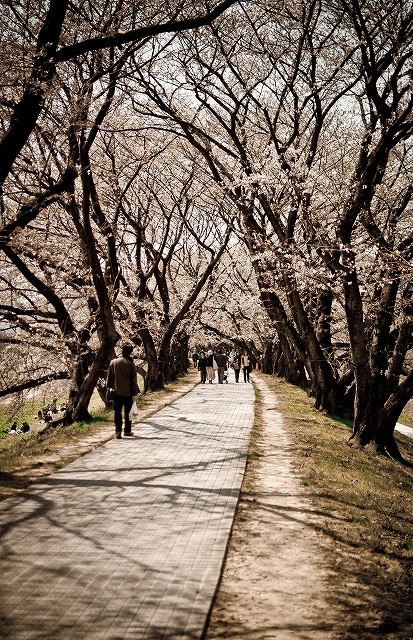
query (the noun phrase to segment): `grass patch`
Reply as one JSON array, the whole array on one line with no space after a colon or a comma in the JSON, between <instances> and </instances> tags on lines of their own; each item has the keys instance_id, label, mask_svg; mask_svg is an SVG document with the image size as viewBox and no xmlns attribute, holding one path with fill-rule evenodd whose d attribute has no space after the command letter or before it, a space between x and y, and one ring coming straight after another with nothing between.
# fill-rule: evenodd
<instances>
[{"instance_id":1,"label":"grass patch","mask_svg":"<svg viewBox=\"0 0 413 640\"><path fill-rule=\"evenodd\" d=\"M260 438L262 434L263 424L261 417L262 398L259 390L252 380L254 388L255 396L255 404L254 419L251 431L246 457L247 474L245 473L242 484L242 494L247 495L255 491L255 466L253 463L259 459L262 454L262 448L260 445Z\"/></svg>"},{"instance_id":2,"label":"grass patch","mask_svg":"<svg viewBox=\"0 0 413 640\"><path fill-rule=\"evenodd\" d=\"M32 428L27 434L8 435L9 427L7 429L6 437L0 438L0 499L8 496L12 487L19 489L26 487L41 475L46 475L63 466L90 450L114 434L113 419L113 409L106 409L102 407L90 412L93 417L92 421L75 423L69 426L58 426L41 433L46 425L37 423L35 428L33 418L34 414L31 404L24 409ZM195 374L191 372L158 391L138 396L137 405L142 410L150 410L152 406L155 412L171 392L179 391L182 386L195 380ZM42 467L47 468L47 473L40 474L32 472ZM108 425L112 428L108 437L107 435Z\"/></svg>"},{"instance_id":3,"label":"grass patch","mask_svg":"<svg viewBox=\"0 0 413 640\"><path fill-rule=\"evenodd\" d=\"M395 437L407 464L403 465L387 458L349 447L347 442L351 432L351 423L336 417L326 416L314 409L314 401L301 389L269 376L264 377L277 396L279 406L294 447L296 467L302 480L305 494L310 498L321 519L323 532L331 542L330 548L333 579L332 600L344 602L349 615L346 627L337 638L351 640L355 638L374 639L383 637L384 621L390 620L391 633L384 637L394 640L405 640L411 636L411 601L413 594L413 440L396 432Z\"/></svg>"},{"instance_id":4,"label":"grass patch","mask_svg":"<svg viewBox=\"0 0 413 640\"><path fill-rule=\"evenodd\" d=\"M381 535L384 527L388 529L391 522L396 532L401 532L402 538L413 534L412 521L407 515L413 512L413 467L396 463L384 456L373 455L361 450L352 449L347 443L350 433L349 422L335 417L325 416L314 409L312 400L302 390L277 380L270 379L281 405L282 413L286 417L298 456L297 464L303 477L318 495L323 495L327 504L336 506L340 504L344 514L354 517L359 512L360 520L366 520L366 514L372 517L368 520L370 533ZM398 444L403 455L407 461L413 464L413 440L396 433ZM401 540L383 537L382 543L392 549L400 547ZM360 539L360 531L354 531L354 540Z\"/></svg>"},{"instance_id":5,"label":"grass patch","mask_svg":"<svg viewBox=\"0 0 413 640\"><path fill-rule=\"evenodd\" d=\"M259 441L260 435L262 431L262 421L260 420L262 401L260 393L256 385L254 385L255 395L255 415L253 424L248 448L247 453L247 463L257 459L261 454L261 450L259 445Z\"/></svg>"},{"instance_id":6,"label":"grass patch","mask_svg":"<svg viewBox=\"0 0 413 640\"><path fill-rule=\"evenodd\" d=\"M0 408L0 440L9 435L11 425L16 422L18 430L24 421L32 425L34 417L41 408L42 412L47 403L43 394L39 394L37 397L33 397L17 407L12 403L4 405ZM65 400L61 397L58 397L56 403L58 407Z\"/></svg>"},{"instance_id":7,"label":"grass patch","mask_svg":"<svg viewBox=\"0 0 413 640\"><path fill-rule=\"evenodd\" d=\"M413 428L413 417L407 414L403 413L402 413L397 421L404 425L409 427Z\"/></svg>"},{"instance_id":8,"label":"grass patch","mask_svg":"<svg viewBox=\"0 0 413 640\"><path fill-rule=\"evenodd\" d=\"M21 469L24 461L26 465L32 459L42 455L47 454L59 449L68 443L72 444L83 439L87 436L97 432L107 420L108 416L99 415L89 422L80 422L66 427L60 426L49 430L44 435L38 432L30 431L26 434L11 436L0 441L0 470L4 472L11 472Z\"/></svg>"}]
</instances>

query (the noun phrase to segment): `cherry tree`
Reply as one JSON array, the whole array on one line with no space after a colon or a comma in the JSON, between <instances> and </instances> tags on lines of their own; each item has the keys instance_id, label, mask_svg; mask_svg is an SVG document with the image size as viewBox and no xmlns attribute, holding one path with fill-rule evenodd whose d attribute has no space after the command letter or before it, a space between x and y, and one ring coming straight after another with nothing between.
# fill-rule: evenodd
<instances>
[{"instance_id":1,"label":"cherry tree","mask_svg":"<svg viewBox=\"0 0 413 640\"><path fill-rule=\"evenodd\" d=\"M222 344L228 350L248 351L252 357L254 364L265 356L266 362L276 347L274 343L274 333L269 326L267 330L268 317L260 299L254 270L252 266L249 254L243 242L234 237L227 248L209 281L208 285L203 294L198 300L193 310L197 327L195 343L208 347L213 347L217 344ZM268 363L268 371L274 363Z\"/></svg>"},{"instance_id":2,"label":"cherry tree","mask_svg":"<svg viewBox=\"0 0 413 640\"><path fill-rule=\"evenodd\" d=\"M7 48L3 60L8 80L6 84L6 99L3 103L3 134L0 145L3 161L0 170L0 185L6 179L14 163L33 131L38 119L54 90L60 65L91 52L112 50L116 47L120 50L125 44L138 43L163 33L178 33L187 29L195 29L214 20L236 1L226 0L207 8L206 12L195 3L189 8L183 8L179 2L174 6L155 2L149 7L133 7L121 0L113 3L109 10L106 3L97 3L86 5L82 2L70 2L66 0L51 0L47 9L22 1L5 4L2 17ZM15 65L9 65L10 59L16 60L17 54L22 76L14 76Z\"/></svg>"},{"instance_id":3,"label":"cherry tree","mask_svg":"<svg viewBox=\"0 0 413 640\"><path fill-rule=\"evenodd\" d=\"M167 54L169 66L175 65L176 71L164 77L158 65L136 70L154 117L165 127L173 128L191 142L211 177L235 203L241 230L253 261L262 300L280 339L287 378L292 380L304 370L318 408L343 415L355 414L353 443L368 444L397 456L393 433L396 417L411 394L411 373L403 377L405 357L411 345L410 287L407 280L411 232L406 222L411 213L408 151L412 128L411 107L412 5L398 1L377 3L352 1L310 2L247 3L242 14L232 14L210 28L180 36L181 47ZM363 277L364 264L369 266L369 280Z\"/></svg>"},{"instance_id":4,"label":"cherry tree","mask_svg":"<svg viewBox=\"0 0 413 640\"><path fill-rule=\"evenodd\" d=\"M37 216L35 225L27 225L15 235L3 252L23 276L26 299L28 283L33 287L32 308L26 312L43 320L30 324L31 334L15 321L22 312L15 304L13 309L14 321L21 343L38 334L48 335L48 345L53 339L58 352L70 354L67 365L72 380L67 419L85 417L90 396L105 369L120 335L144 346L145 354L145 390L157 388L177 375L176 360L187 356L187 344L181 325L214 268L231 235L231 226L224 222L218 229L211 219L214 208L225 204L204 200L201 187L196 187L192 169L186 174L176 159L182 158L182 148L175 149L162 138L148 142L142 137L142 146L122 131L115 129L117 118L106 120L107 133L97 127L108 114L115 98L112 79L105 91L98 92L99 99L87 99L89 83L79 99L75 94L72 110L77 119L68 128L71 154L78 154L83 180L73 184L73 192L63 196ZM50 158L54 166L59 164L59 154L55 151ZM70 97L70 88L65 86L66 97ZM121 104L115 100L117 113Z\"/></svg>"},{"instance_id":5,"label":"cherry tree","mask_svg":"<svg viewBox=\"0 0 413 640\"><path fill-rule=\"evenodd\" d=\"M125 59L143 48L156 36L167 33L173 40L173 34L209 23L235 3L231 0L199 6L195 2L190 8L152 3L151 7L132 7L120 0L108 9L107 3L71 3L52 0L46 9L22 1L6 5L1 16L5 45L2 60L4 71L4 93L0 114L3 132L0 144L3 160L0 172L2 223L2 249L6 266L12 265L26 280L26 291L21 290L22 306L4 301L4 320L19 325L20 340L39 331L38 319L54 324L54 337L60 340L62 362L68 350L72 383L67 419L88 417L87 405L97 379L103 370L119 336L113 319L110 292L102 267L102 254L95 234L96 228L103 237L111 285L117 282L117 258L110 230L99 203L98 190L91 168L90 154L98 132L112 104L117 80ZM64 294L52 277L52 273L65 276ZM76 247L70 256L69 266L63 262L65 251L75 243ZM24 327L21 319L24 314L33 321ZM36 311L40 299L45 301L46 308ZM85 119L90 117L92 126L85 128ZM65 121L71 123L66 135ZM56 256L56 246L64 250ZM78 294L73 302L74 288ZM103 101L95 99L104 94ZM10 57L17 63L11 66Z\"/></svg>"},{"instance_id":6,"label":"cherry tree","mask_svg":"<svg viewBox=\"0 0 413 640\"><path fill-rule=\"evenodd\" d=\"M115 307L122 317L132 318L131 331L138 336L145 355L145 390L158 388L176 375L175 365L178 361L187 363L188 340L185 336L186 317L193 314L193 308L216 267L232 233L231 216L225 211L226 203L221 197L217 200L211 193L206 196L194 168L189 162L187 172L181 163L186 150L180 145L166 144L163 136L152 136L152 142L157 152L137 173L132 169L135 165L128 160L124 167L126 176L117 168L119 216L116 223L119 261L122 265L119 290Z\"/></svg>"}]
</instances>

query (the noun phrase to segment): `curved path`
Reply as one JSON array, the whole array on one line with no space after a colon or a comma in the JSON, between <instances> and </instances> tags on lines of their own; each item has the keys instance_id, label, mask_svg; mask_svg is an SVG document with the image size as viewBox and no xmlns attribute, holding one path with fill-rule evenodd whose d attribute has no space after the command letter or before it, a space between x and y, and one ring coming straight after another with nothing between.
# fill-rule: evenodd
<instances>
[{"instance_id":1,"label":"curved path","mask_svg":"<svg viewBox=\"0 0 413 640\"><path fill-rule=\"evenodd\" d=\"M138 425L134 438L111 441L47 478L28 491L0 503L0 573L2 584L0 595L0 637L16 640L162 640L195 639L201 636L220 574L245 468L246 455L253 419L254 391L249 383L200 385L185 396Z\"/></svg>"}]
</instances>

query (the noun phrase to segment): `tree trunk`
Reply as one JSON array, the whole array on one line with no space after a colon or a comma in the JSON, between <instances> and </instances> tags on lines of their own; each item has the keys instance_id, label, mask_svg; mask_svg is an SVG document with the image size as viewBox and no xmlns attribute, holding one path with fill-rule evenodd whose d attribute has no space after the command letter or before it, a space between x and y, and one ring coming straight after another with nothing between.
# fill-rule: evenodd
<instances>
[{"instance_id":1,"label":"tree trunk","mask_svg":"<svg viewBox=\"0 0 413 640\"><path fill-rule=\"evenodd\" d=\"M104 332L106 336L93 358L90 353L83 354L79 354L74 365L71 380L71 385L64 424L70 424L76 421L91 421L91 416L89 410L89 403L94 390L98 384L99 379L104 378L110 361L114 355L114 348L118 338L117 333L113 326L111 331Z\"/></svg>"},{"instance_id":2,"label":"tree trunk","mask_svg":"<svg viewBox=\"0 0 413 640\"><path fill-rule=\"evenodd\" d=\"M147 369L144 381L144 387L143 392L154 391L164 386L158 386L159 378L159 366L158 357L153 339L149 331L146 327L141 327L140 334L142 340L142 344L145 352L145 358L147 365Z\"/></svg>"},{"instance_id":3,"label":"tree trunk","mask_svg":"<svg viewBox=\"0 0 413 640\"><path fill-rule=\"evenodd\" d=\"M294 354L289 342L285 335L279 330L279 343L281 348L281 352L276 370L277 375L280 376L285 377L286 381L292 384L307 387L308 381L306 377L304 368L298 357Z\"/></svg>"},{"instance_id":4,"label":"tree trunk","mask_svg":"<svg viewBox=\"0 0 413 640\"><path fill-rule=\"evenodd\" d=\"M337 415L339 411L340 402L338 382L336 378L332 367L325 354L317 337L316 331L304 307L300 296L296 287L296 283L286 273L286 280L291 290L289 292L287 296L289 302L290 308L297 326L301 341L305 347L305 355L301 354L301 358L309 376L311 381L310 391L315 400L315 405L318 410L326 411L329 415ZM326 340L326 330L324 326L323 335L323 339Z\"/></svg>"},{"instance_id":5,"label":"tree trunk","mask_svg":"<svg viewBox=\"0 0 413 640\"><path fill-rule=\"evenodd\" d=\"M169 358L169 366L165 367L165 379L166 383L175 380L180 376L188 372L188 362L189 364L188 355L189 349L188 345L189 339L185 333L180 332L175 335L170 351Z\"/></svg>"},{"instance_id":6,"label":"tree trunk","mask_svg":"<svg viewBox=\"0 0 413 640\"><path fill-rule=\"evenodd\" d=\"M387 399L386 392L386 379L384 375L372 375L366 340L366 332L364 322L362 299L360 294L356 272L354 268L347 275L343 285L345 297L345 309L350 340L352 361L351 365L354 370L356 389L354 405L354 417L353 432L348 444L357 447L363 447L371 444L371 448L380 448L376 442L377 431L379 423L386 419L382 410Z\"/></svg>"},{"instance_id":7,"label":"tree trunk","mask_svg":"<svg viewBox=\"0 0 413 640\"><path fill-rule=\"evenodd\" d=\"M338 415L340 403L340 397L338 384L331 367L325 356L317 339L316 334L304 310L298 294L293 292L289 294L289 304L298 328L298 332L288 317L281 301L274 291L270 291L260 273L260 267L255 259L258 286L261 298L269 316L275 326L283 352L286 380L292 384L307 385L308 381L304 371L306 371L310 380L309 386L311 395L315 397L317 409L324 410L333 415Z\"/></svg>"},{"instance_id":8,"label":"tree trunk","mask_svg":"<svg viewBox=\"0 0 413 640\"><path fill-rule=\"evenodd\" d=\"M407 377L397 390L386 399L386 393L378 394L376 385L370 385L370 394L367 402L362 405L366 408L363 414L359 411L357 415L358 421L354 423L353 433L349 441L350 445L357 447L365 446L369 449L379 453L384 453L395 459L403 460L394 437L394 432L397 420L404 407L413 395L413 370Z\"/></svg>"},{"instance_id":9,"label":"tree trunk","mask_svg":"<svg viewBox=\"0 0 413 640\"><path fill-rule=\"evenodd\" d=\"M265 345L261 363L262 365L262 371L263 373L271 375L275 373L275 367L277 360L277 354L280 350L279 343L273 342L269 342L265 344Z\"/></svg>"}]
</instances>

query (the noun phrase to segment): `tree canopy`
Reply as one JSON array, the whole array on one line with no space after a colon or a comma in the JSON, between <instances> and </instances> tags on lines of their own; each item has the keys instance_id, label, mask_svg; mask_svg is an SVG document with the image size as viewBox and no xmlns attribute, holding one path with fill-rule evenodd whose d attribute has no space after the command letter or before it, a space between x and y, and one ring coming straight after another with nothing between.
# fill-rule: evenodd
<instances>
[{"instance_id":1,"label":"tree canopy","mask_svg":"<svg viewBox=\"0 0 413 640\"><path fill-rule=\"evenodd\" d=\"M71 377L70 416L86 415L92 389L102 384L105 368L120 338L131 340L141 348L145 390L160 387L185 367L185 354L193 343L224 342L262 355L265 370L308 387L319 409L355 419L351 443L399 456L393 433L398 416L413 394L412 347L412 106L413 4L400 0L325 0L183 3L50 2L46 9L29 2L6 3L0 17L3 28L1 127L2 303L3 347L19 354L19 345L31 343L32 368L21 373L32 385L51 375ZM10 372L3 385L3 394L24 383Z\"/></svg>"}]
</instances>

